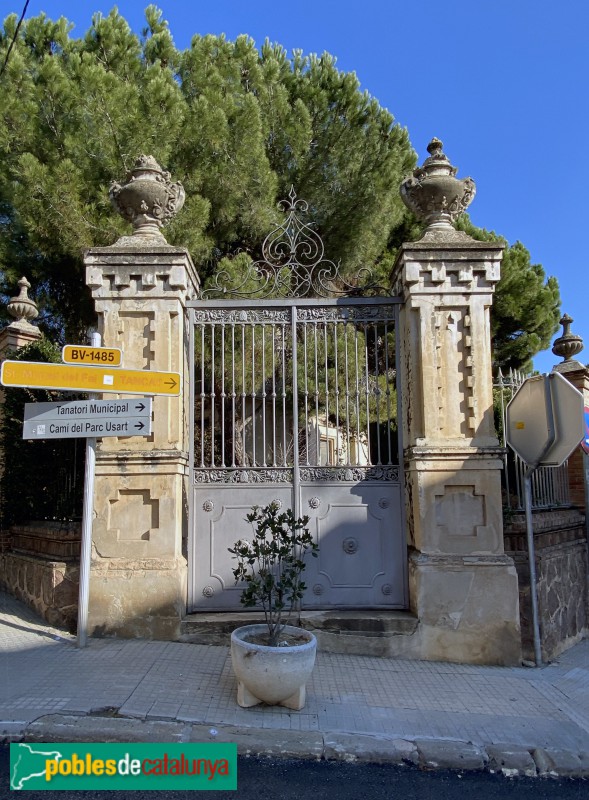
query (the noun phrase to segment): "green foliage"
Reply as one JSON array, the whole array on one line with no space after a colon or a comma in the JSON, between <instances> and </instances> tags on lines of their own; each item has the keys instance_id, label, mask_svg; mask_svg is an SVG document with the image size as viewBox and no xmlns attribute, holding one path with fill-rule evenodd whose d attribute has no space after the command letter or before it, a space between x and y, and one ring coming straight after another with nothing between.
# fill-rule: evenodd
<instances>
[{"instance_id":1,"label":"green foliage","mask_svg":"<svg viewBox=\"0 0 589 800\"><path fill-rule=\"evenodd\" d=\"M233 571L236 582L244 581L246 585L241 596L241 603L247 608L259 606L263 608L268 628L269 646L278 646L280 635L287 623L290 615L301 598L306 587L301 577L306 566L304 559L306 552L316 557L319 549L307 527L309 516L295 518L291 509L279 514L279 505L274 502L262 508L255 505L245 519L253 526L253 541L238 540L229 551L239 563Z\"/></svg>"},{"instance_id":2,"label":"green foliage","mask_svg":"<svg viewBox=\"0 0 589 800\"><path fill-rule=\"evenodd\" d=\"M465 214L456 226L479 241L498 241L506 244L501 265L501 278L496 287L491 316L491 330L494 365L504 370L511 368L530 371L532 367L532 358L538 352L550 346L552 336L557 331L560 317L560 294L556 277L547 277L541 265L531 263L529 251L519 242L509 246L502 237L473 225Z\"/></svg>"},{"instance_id":3,"label":"green foliage","mask_svg":"<svg viewBox=\"0 0 589 800\"><path fill-rule=\"evenodd\" d=\"M52 21L42 14L23 23L0 89L0 262L4 270L4 290L25 272L38 292L35 298L46 310L45 329L74 341L94 317L85 284L81 253L88 247L110 244L128 229L108 205L109 182L122 179L139 153L150 153L186 187L186 206L166 231L169 242L189 249L205 281L217 269L220 261L241 251L258 258L260 243L278 217L276 205L293 185L307 201L331 259L341 260L344 275L375 261L385 246L391 230L406 216L398 195L399 183L415 162L406 131L360 87L355 75L339 71L332 55L306 56L297 51L290 59L282 47L267 42L258 50L246 35L231 43L222 36L195 36L188 50L177 50L161 11L150 5L142 38L135 35L115 8L106 17L96 13L84 38L71 38L68 20ZM9 16L0 35L0 59L4 55L14 32L17 17Z\"/></svg>"},{"instance_id":4,"label":"green foliage","mask_svg":"<svg viewBox=\"0 0 589 800\"><path fill-rule=\"evenodd\" d=\"M324 242L326 252L349 281L360 267L375 265L375 277L386 286L396 247L417 237L420 227L400 202L398 187L416 163L407 132L366 92L362 92L355 74L338 71L335 58L328 53L307 56L297 50L289 57L282 46L265 42L259 50L247 35L230 42L223 36L195 35L188 49L178 50L160 10L149 5L142 37L135 35L115 8L106 16L95 14L86 36L74 39L67 19L50 20L43 14L23 22L0 86L0 294L25 274L31 279L44 330L54 338L78 342L95 315L85 283L82 254L87 247L109 245L129 229L109 206L108 187L112 180L122 180L139 153L151 154L185 186L187 199L184 208L167 229L167 240L190 251L206 287L219 269L240 275L246 258L260 258L260 243L279 218L276 202L287 196L291 185L309 204L309 214ZM559 315L558 285L554 277L546 280L541 266L530 264L527 250L518 243L507 249L492 318L496 364L520 367L549 342ZM0 61L4 57L16 30L17 15L11 14L0 31ZM467 218L460 224L476 238L496 236L473 227Z\"/></svg>"},{"instance_id":5,"label":"green foliage","mask_svg":"<svg viewBox=\"0 0 589 800\"><path fill-rule=\"evenodd\" d=\"M74 394L45 390L10 387L5 387L4 392L3 414L0 419L0 451L4 454L5 464L0 480L0 507L1 525L4 530L14 524L34 520L75 519L81 517L82 507L85 439L54 439L27 441L22 439L22 432L25 403L76 399ZM14 360L56 363L61 361L61 350L45 338L25 346L9 357Z\"/></svg>"}]
</instances>

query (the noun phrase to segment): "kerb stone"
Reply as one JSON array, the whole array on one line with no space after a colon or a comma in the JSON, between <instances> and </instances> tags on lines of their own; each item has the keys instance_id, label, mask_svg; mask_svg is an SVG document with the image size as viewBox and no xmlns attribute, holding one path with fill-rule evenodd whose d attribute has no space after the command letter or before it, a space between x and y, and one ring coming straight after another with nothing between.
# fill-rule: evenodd
<instances>
[{"instance_id":1,"label":"kerb stone","mask_svg":"<svg viewBox=\"0 0 589 800\"><path fill-rule=\"evenodd\" d=\"M574 776L576 777L589 775L589 753L579 755L575 753L558 749L550 749L536 748L532 754L540 775L557 775L563 777Z\"/></svg>"},{"instance_id":2,"label":"kerb stone","mask_svg":"<svg viewBox=\"0 0 589 800\"><path fill-rule=\"evenodd\" d=\"M486 765L486 758L483 750L469 742L438 740L415 740L419 755L419 763L423 768L431 769L483 770Z\"/></svg>"},{"instance_id":3,"label":"kerb stone","mask_svg":"<svg viewBox=\"0 0 589 800\"><path fill-rule=\"evenodd\" d=\"M323 737L320 732L308 731L299 731L272 729L264 730L234 726L225 726L216 727L208 725L193 725L189 742L200 742L213 741L223 743L237 743L238 754L273 757L319 760L323 757Z\"/></svg>"},{"instance_id":4,"label":"kerb stone","mask_svg":"<svg viewBox=\"0 0 589 800\"><path fill-rule=\"evenodd\" d=\"M388 739L375 736L341 733L324 734L324 756L326 760L334 760L351 762L356 761L362 761L376 763L390 763L401 764L405 763L418 764L419 759L417 748L414 743L401 739Z\"/></svg>"},{"instance_id":5,"label":"kerb stone","mask_svg":"<svg viewBox=\"0 0 589 800\"><path fill-rule=\"evenodd\" d=\"M523 775L529 777L535 777L537 773L536 768L536 764L529 750L522 746L499 743L487 745L486 749L489 760L489 769L499 771L508 776L516 775Z\"/></svg>"}]
</instances>

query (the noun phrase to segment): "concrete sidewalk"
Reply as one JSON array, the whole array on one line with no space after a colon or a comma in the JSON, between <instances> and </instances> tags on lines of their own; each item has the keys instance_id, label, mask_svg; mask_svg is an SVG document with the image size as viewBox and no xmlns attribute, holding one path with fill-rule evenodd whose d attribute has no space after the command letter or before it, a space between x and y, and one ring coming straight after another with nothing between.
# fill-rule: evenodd
<instances>
[{"instance_id":1,"label":"concrete sidewalk","mask_svg":"<svg viewBox=\"0 0 589 800\"><path fill-rule=\"evenodd\" d=\"M589 639L573 647L555 663L539 669L472 666L319 653L313 676L307 687L307 706L299 713L276 707L238 708L228 648L180 643L137 640L92 639L84 650L76 649L74 637L50 627L19 601L0 592L0 738L16 741L236 741L241 753L414 763L428 768L497 769L512 774L589 775Z\"/></svg>"}]
</instances>

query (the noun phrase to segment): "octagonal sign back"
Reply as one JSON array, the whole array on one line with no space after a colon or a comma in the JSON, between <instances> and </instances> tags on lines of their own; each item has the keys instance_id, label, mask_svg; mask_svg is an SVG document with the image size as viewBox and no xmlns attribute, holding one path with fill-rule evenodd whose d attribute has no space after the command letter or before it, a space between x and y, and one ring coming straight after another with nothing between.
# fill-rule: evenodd
<instances>
[{"instance_id":1,"label":"octagonal sign back","mask_svg":"<svg viewBox=\"0 0 589 800\"><path fill-rule=\"evenodd\" d=\"M583 395L559 373L552 372L547 375L540 375L529 378L523 383L508 405L506 411L506 442L524 462L531 466L560 466L584 438L584 406Z\"/></svg>"}]
</instances>

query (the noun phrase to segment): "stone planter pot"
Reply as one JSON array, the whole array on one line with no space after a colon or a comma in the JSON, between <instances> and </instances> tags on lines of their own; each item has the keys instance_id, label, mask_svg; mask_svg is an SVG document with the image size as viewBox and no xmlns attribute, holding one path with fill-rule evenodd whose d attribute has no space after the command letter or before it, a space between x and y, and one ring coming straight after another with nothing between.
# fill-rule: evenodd
<instances>
[{"instance_id":1,"label":"stone planter pot","mask_svg":"<svg viewBox=\"0 0 589 800\"><path fill-rule=\"evenodd\" d=\"M247 641L248 636L267 633L267 627L263 624L253 624L236 629L231 635L231 653L233 669L238 680L237 701L241 707L249 707L262 703L273 705L281 705L294 710L301 710L305 704L306 692L305 684L311 674L315 662L316 650L316 638L311 632L292 626L286 626L285 633L303 637L305 641L301 645L276 647L265 646Z\"/></svg>"}]
</instances>

